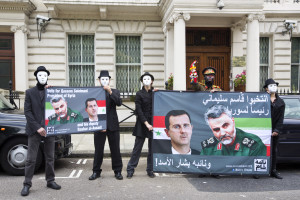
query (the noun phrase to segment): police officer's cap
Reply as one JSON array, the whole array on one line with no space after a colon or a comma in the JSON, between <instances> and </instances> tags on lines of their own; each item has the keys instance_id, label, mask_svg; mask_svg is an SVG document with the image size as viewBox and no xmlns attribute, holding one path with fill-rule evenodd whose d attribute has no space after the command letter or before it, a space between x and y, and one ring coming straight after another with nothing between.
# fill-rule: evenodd
<instances>
[{"instance_id":1,"label":"police officer's cap","mask_svg":"<svg viewBox=\"0 0 300 200\"><path fill-rule=\"evenodd\" d=\"M34 73L34 76L37 76L37 73L41 71L45 71L48 75L49 77L50 73L44 66L39 66Z\"/></svg>"},{"instance_id":2,"label":"police officer's cap","mask_svg":"<svg viewBox=\"0 0 300 200\"><path fill-rule=\"evenodd\" d=\"M150 76L152 81L154 81L154 76L148 72L146 72L140 77L140 81L143 82L143 77L146 76Z\"/></svg>"},{"instance_id":3,"label":"police officer's cap","mask_svg":"<svg viewBox=\"0 0 300 200\"><path fill-rule=\"evenodd\" d=\"M101 74L97 77L100 79L102 77L109 77L110 80L111 76L109 76L109 72L106 70L101 70L100 73Z\"/></svg>"},{"instance_id":4,"label":"police officer's cap","mask_svg":"<svg viewBox=\"0 0 300 200\"><path fill-rule=\"evenodd\" d=\"M209 67L204 68L202 72L203 75L216 74L216 69L213 67L209 66Z\"/></svg>"},{"instance_id":5,"label":"police officer's cap","mask_svg":"<svg viewBox=\"0 0 300 200\"><path fill-rule=\"evenodd\" d=\"M276 84L278 87L279 83L277 82L275 82L271 77L269 80L268 78L265 82L265 86L264 84L263 88L267 88L268 86L268 85L272 84Z\"/></svg>"}]
</instances>

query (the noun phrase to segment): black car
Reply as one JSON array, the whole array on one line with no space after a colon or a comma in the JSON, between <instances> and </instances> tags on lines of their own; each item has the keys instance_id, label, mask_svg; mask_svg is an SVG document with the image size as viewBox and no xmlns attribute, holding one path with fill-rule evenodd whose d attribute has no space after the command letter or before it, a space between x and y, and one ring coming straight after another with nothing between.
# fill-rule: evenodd
<instances>
[{"instance_id":1,"label":"black car","mask_svg":"<svg viewBox=\"0 0 300 200\"><path fill-rule=\"evenodd\" d=\"M27 156L27 136L25 133L26 120L25 115L21 113L11 104L0 93L0 164L3 170L7 173L13 175L24 175L24 169ZM55 160L70 155L74 144L71 143L71 135L60 135L55 137ZM37 156L36 167L37 171L40 167L44 158L43 149L43 145L41 145Z\"/></svg>"},{"instance_id":2,"label":"black car","mask_svg":"<svg viewBox=\"0 0 300 200\"><path fill-rule=\"evenodd\" d=\"M300 95L282 95L284 96L280 96L284 101L286 105L285 112L284 116L283 131L279 138L278 149L277 158L278 156L278 161L279 163L290 162L300 162Z\"/></svg>"}]
</instances>

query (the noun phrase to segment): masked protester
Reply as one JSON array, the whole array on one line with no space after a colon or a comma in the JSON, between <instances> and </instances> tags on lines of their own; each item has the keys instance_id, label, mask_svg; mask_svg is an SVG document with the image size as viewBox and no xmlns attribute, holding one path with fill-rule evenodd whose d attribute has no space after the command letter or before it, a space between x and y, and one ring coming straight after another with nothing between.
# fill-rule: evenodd
<instances>
[{"instance_id":1,"label":"masked protester","mask_svg":"<svg viewBox=\"0 0 300 200\"><path fill-rule=\"evenodd\" d=\"M32 179L34 174L37 156L41 140L43 140L45 161L45 178L47 182L47 187L58 190L62 187L55 182L54 163L55 138L50 136L51 137L46 137L45 123L45 87L47 84L48 77L51 73L43 66L39 66L34 73L36 77L37 82L36 86L30 89L26 90L26 94L24 107L24 111L27 122L26 127L26 133L28 136L28 149L27 158L25 166L25 179L23 183L23 188L21 192L21 196L26 196L29 194L29 190L32 185Z\"/></svg>"},{"instance_id":2,"label":"masked protester","mask_svg":"<svg viewBox=\"0 0 300 200\"><path fill-rule=\"evenodd\" d=\"M278 96L277 92L277 88L279 84L280 83L276 82L272 79L265 80L265 84L263 88L267 91L266 92L270 94L271 105L271 109L272 129L272 138L271 136L272 141L271 146L272 144L272 155L271 172L271 176L276 178L278 179L282 179L282 178L279 174L276 169L276 165L277 149L279 134L281 133L283 124L284 117L285 105L284 101Z\"/></svg>"},{"instance_id":3,"label":"masked protester","mask_svg":"<svg viewBox=\"0 0 300 200\"><path fill-rule=\"evenodd\" d=\"M95 150L93 166L93 174L89 178L89 180L94 180L100 177L102 171L101 167L103 160L103 156L106 137L108 138L109 145L111 153L112 164L112 168L115 174L115 178L118 180L122 180L123 178L122 174L121 174L123 166L122 159L120 151L120 142L119 123L117 114L116 110L116 106L122 106L122 100L120 97L120 93L118 89L113 89L109 86L110 82L110 78L108 70L101 70L98 78L101 86L105 90L106 98L107 127L107 130L103 131L99 131L94 133L94 142Z\"/></svg>"},{"instance_id":4,"label":"masked protester","mask_svg":"<svg viewBox=\"0 0 300 200\"><path fill-rule=\"evenodd\" d=\"M193 85L193 89L197 91L212 91L210 92L218 91L222 91L219 86L214 85L215 75L216 73L216 69L212 67L205 67L207 68L203 69L202 73L204 77L205 83L198 82L198 83Z\"/></svg>"},{"instance_id":5,"label":"masked protester","mask_svg":"<svg viewBox=\"0 0 300 200\"><path fill-rule=\"evenodd\" d=\"M150 178L154 178L155 176L153 172L152 146L152 129L153 131L152 122L152 92L154 88L152 86L154 79L153 75L147 72L146 72L140 77L140 81L144 84L143 85L142 89L136 93L135 107L137 115L137 119L134 130L133 135L136 136L135 142L131 157L128 163L127 168L127 178L132 178L134 171L138 164L145 138L148 138L148 146L147 169L147 174Z\"/></svg>"}]
</instances>

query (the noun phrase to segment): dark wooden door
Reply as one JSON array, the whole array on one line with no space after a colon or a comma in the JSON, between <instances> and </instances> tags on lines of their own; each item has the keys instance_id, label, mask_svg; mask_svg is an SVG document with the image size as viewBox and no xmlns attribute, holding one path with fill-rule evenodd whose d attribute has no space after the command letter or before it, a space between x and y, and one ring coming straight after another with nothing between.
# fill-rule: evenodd
<instances>
[{"instance_id":1,"label":"dark wooden door","mask_svg":"<svg viewBox=\"0 0 300 200\"><path fill-rule=\"evenodd\" d=\"M187 55L186 62L187 86L187 90L191 89L190 79L189 76L190 70L189 70L191 63L195 60L197 60L196 66L196 70L198 74L198 82L203 82L204 84L204 78L202 74L202 70L206 67L210 66L214 67L217 71L214 84L219 86L223 89L221 90L229 91L229 61L229 57L228 53L188 53Z\"/></svg>"},{"instance_id":2,"label":"dark wooden door","mask_svg":"<svg viewBox=\"0 0 300 200\"><path fill-rule=\"evenodd\" d=\"M15 81L14 79L15 75L15 71L14 63L15 65L14 50L14 38L13 34L7 33L0 33L0 88L5 89L9 89L9 81L12 81L12 88L14 91L15 87Z\"/></svg>"},{"instance_id":3,"label":"dark wooden door","mask_svg":"<svg viewBox=\"0 0 300 200\"><path fill-rule=\"evenodd\" d=\"M187 28L186 37L186 80L187 90L191 89L190 78L189 76L190 72L189 68L190 68L191 63L197 59L196 68L198 75L198 82L204 82L204 78L202 74L202 70L206 67L210 66L214 67L217 71L215 80L214 85L220 86L222 90L229 91L230 89L229 83L230 81L230 54L231 50L230 43L231 45L230 38L231 32L229 28Z\"/></svg>"}]
</instances>

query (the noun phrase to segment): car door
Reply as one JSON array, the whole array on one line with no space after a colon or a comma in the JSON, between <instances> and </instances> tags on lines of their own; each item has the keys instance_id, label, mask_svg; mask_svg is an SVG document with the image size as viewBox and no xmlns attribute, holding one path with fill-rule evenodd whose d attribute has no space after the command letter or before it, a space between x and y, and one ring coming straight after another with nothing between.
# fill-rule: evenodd
<instances>
[{"instance_id":1,"label":"car door","mask_svg":"<svg viewBox=\"0 0 300 200\"><path fill-rule=\"evenodd\" d=\"M294 161L298 159L299 158L300 160L300 96L296 95L290 95L288 96L282 96L283 100L284 100L286 105L284 117L283 130L281 135L280 136L278 146L278 157L282 158L285 160Z\"/></svg>"}]
</instances>

